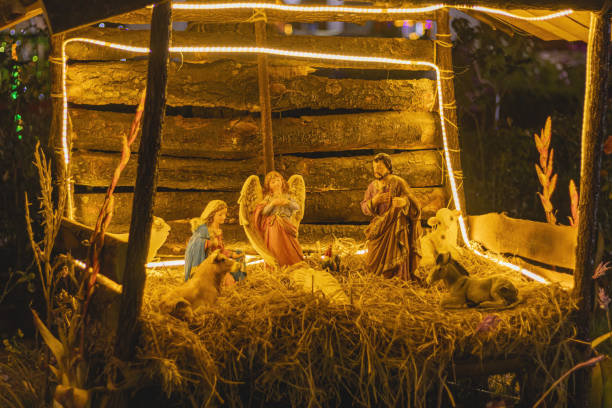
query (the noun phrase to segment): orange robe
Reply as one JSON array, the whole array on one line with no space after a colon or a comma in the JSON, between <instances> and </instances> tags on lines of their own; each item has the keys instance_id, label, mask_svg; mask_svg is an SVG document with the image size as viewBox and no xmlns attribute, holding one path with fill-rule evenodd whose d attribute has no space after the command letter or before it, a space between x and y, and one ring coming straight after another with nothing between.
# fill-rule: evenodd
<instances>
[{"instance_id":1,"label":"orange robe","mask_svg":"<svg viewBox=\"0 0 612 408\"><path fill-rule=\"evenodd\" d=\"M255 226L261 235L266 246L271 253L276 259L280 266L288 265L292 265L305 259L300 245L297 239L298 230L290 221L287 216L281 215L287 211L278 211L278 209L273 209L269 215L265 215L263 211L266 206L265 202L260 204L255 208L254 216Z\"/></svg>"}]
</instances>

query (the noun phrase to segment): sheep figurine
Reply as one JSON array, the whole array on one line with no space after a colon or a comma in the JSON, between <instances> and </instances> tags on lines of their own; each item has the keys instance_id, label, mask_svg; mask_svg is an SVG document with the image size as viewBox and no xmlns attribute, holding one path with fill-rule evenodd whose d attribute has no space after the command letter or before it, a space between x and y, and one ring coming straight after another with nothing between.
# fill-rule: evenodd
<instances>
[{"instance_id":1,"label":"sheep figurine","mask_svg":"<svg viewBox=\"0 0 612 408\"><path fill-rule=\"evenodd\" d=\"M437 211L436 216L429 218L427 222L432 228L432 232L422 237L421 242L422 258L420 264L422 266L427 266L434 265L437 255L441 253L449 253L456 258L461 254L460 249L457 245L458 221L459 211L446 208L442 208Z\"/></svg>"}]
</instances>

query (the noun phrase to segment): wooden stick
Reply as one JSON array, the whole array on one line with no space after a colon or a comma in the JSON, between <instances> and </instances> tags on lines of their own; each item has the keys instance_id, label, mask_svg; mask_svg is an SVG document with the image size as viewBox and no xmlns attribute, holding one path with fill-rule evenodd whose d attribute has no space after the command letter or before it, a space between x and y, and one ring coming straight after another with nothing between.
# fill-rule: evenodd
<instances>
[{"instance_id":1,"label":"wooden stick","mask_svg":"<svg viewBox=\"0 0 612 408\"><path fill-rule=\"evenodd\" d=\"M274 170L274 157L272 133L271 105L270 98L270 92L268 66L267 56L263 54L259 54L257 58L258 66L258 75L259 97L261 109L260 115L261 119L261 131L263 146L263 155L265 174ZM255 29L256 43L258 47L266 47L266 25L264 21L257 21L255 24Z\"/></svg>"},{"instance_id":2,"label":"wooden stick","mask_svg":"<svg viewBox=\"0 0 612 408\"><path fill-rule=\"evenodd\" d=\"M50 63L51 93L52 114L49 138L49 145L52 149L54 158L53 163L53 177L58 183L58 197L62 196L67 188L69 188L70 170L66 165L64 161L62 142L63 107L62 96L62 44L65 38L64 34L60 34L51 36L51 53L49 59ZM64 215L70 218L73 218L73 190L70 188ZM71 141L70 134L71 122L69 119L68 124L69 128L67 142L70 149Z\"/></svg>"},{"instance_id":3,"label":"wooden stick","mask_svg":"<svg viewBox=\"0 0 612 408\"><path fill-rule=\"evenodd\" d=\"M158 159L161 142L161 136L166 104L166 87L167 83L171 21L171 1L155 4L151 25L150 53L148 66L147 87L141 142L139 152L137 173L128 245L128 251L123 279L123 290L115 351L116 356L122 360L128 360L133 357L139 333L137 322L141 307L145 280L145 264L149 244L153 205L157 182Z\"/></svg>"},{"instance_id":4,"label":"wooden stick","mask_svg":"<svg viewBox=\"0 0 612 408\"><path fill-rule=\"evenodd\" d=\"M594 295L594 282L591 275L595 267L597 211L600 188L600 174L603 144L603 134L605 120L610 38L610 10L608 5L608 9L600 13L591 13L587 58L585 94L583 117L580 186L578 234L574 275L574 288L572 295L578 307L573 319L578 329L578 339L588 340L592 324ZM580 371L576 375L575 406L587 406L590 386L589 373ZM588 348L583 351L584 357L588 356L592 351Z\"/></svg>"},{"instance_id":5,"label":"wooden stick","mask_svg":"<svg viewBox=\"0 0 612 408\"><path fill-rule=\"evenodd\" d=\"M462 177L462 168L460 154L460 150L457 115L455 103L454 80L454 74L452 60L452 46L450 34L449 14L447 8L436 11L437 27L436 62L441 71L441 77L442 93L446 107L443 108L446 121L445 125L448 145L450 152L450 159L455 175L455 180L460 205L463 216L466 217L467 212ZM448 197L452 197L452 193L449 182L447 186Z\"/></svg>"}]
</instances>

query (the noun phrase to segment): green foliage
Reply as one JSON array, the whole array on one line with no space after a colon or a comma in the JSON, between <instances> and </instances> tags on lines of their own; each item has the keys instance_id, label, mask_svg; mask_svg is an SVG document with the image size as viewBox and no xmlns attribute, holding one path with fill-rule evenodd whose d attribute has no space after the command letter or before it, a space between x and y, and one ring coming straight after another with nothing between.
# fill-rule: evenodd
<instances>
[{"instance_id":1,"label":"green foliage","mask_svg":"<svg viewBox=\"0 0 612 408\"><path fill-rule=\"evenodd\" d=\"M576 53L577 61L584 61L584 53L570 49L559 51L547 49L546 43L533 38L517 35L512 37L483 25L471 26L465 19L456 19L452 24L458 35L454 50L455 70L458 74L455 82L466 194L469 212L474 214L496 211L507 211L511 216L528 219L545 220L537 197L538 181L532 164L538 160L538 153L533 142L533 135L543 127L547 116L552 116L553 147L556 154L555 163L563 163L563 168L554 169L559 175L557 192L553 197L553 202L560 212L559 220L566 220L569 213L569 200L567 189L570 177L578 180L580 127L584 82L584 62L573 62L575 66L560 62Z\"/></svg>"},{"instance_id":2,"label":"green foliage","mask_svg":"<svg viewBox=\"0 0 612 408\"><path fill-rule=\"evenodd\" d=\"M49 46L47 33L43 31L28 34L0 35L0 277L5 277L9 268L22 269L27 268L26 258L27 238L24 222L24 190L34 197L38 195L36 168L32 166L34 147L38 142L47 147L51 113L48 51Z\"/></svg>"},{"instance_id":3,"label":"green foliage","mask_svg":"<svg viewBox=\"0 0 612 408\"><path fill-rule=\"evenodd\" d=\"M466 19L455 19L452 24L458 36L453 51L456 76L455 83L465 188L468 210L472 214L506 211L510 216L519 218L546 221L536 194L540 185L532 165L539 159L532 137L542 129L547 116L552 116L552 147L555 152L555 171L558 175L557 188L551 200L557 211L557 221L567 225L571 206L569 187L570 179L579 182L582 116L584 96L586 50L585 45L551 44L517 34L512 37L481 24L472 27ZM598 215L604 238L612 236L612 154L603 154ZM612 123L612 109L607 109L606 123ZM608 93L608 107L612 105L612 81ZM612 242L607 238L605 243L608 251L612 251ZM603 136L606 141L612 134L609 129Z\"/></svg>"}]
</instances>

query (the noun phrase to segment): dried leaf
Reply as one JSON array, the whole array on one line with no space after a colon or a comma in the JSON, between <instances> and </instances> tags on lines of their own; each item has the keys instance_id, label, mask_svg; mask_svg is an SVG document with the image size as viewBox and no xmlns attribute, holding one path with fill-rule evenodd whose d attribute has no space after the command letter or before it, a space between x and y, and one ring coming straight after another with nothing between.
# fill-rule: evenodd
<instances>
[{"instance_id":1,"label":"dried leaf","mask_svg":"<svg viewBox=\"0 0 612 408\"><path fill-rule=\"evenodd\" d=\"M593 279L597 279L603 276L607 273L608 270L612 269L610 266L610 262L600 262L596 268L593 275Z\"/></svg>"},{"instance_id":2,"label":"dried leaf","mask_svg":"<svg viewBox=\"0 0 612 408\"><path fill-rule=\"evenodd\" d=\"M570 207L571 212L570 223L573 226L577 226L579 218L578 207L579 201L579 197L577 189L573 179L571 179L569 185L569 193L571 202Z\"/></svg>"},{"instance_id":3,"label":"dried leaf","mask_svg":"<svg viewBox=\"0 0 612 408\"><path fill-rule=\"evenodd\" d=\"M542 147L542 143L540 138L538 134L534 134L534 136L536 148L539 151L537 152L541 152L543 150Z\"/></svg>"},{"instance_id":4,"label":"dried leaf","mask_svg":"<svg viewBox=\"0 0 612 408\"><path fill-rule=\"evenodd\" d=\"M552 213L552 212L554 209L551 202L545 197L540 193L538 193L538 197L539 196L543 207L545 212L548 213Z\"/></svg>"},{"instance_id":5,"label":"dried leaf","mask_svg":"<svg viewBox=\"0 0 612 408\"><path fill-rule=\"evenodd\" d=\"M61 343L48 329L45 325L40 319L35 310L31 309L34 319L35 324L41 335L43 339L59 363L62 361L64 355L64 351L63 347Z\"/></svg>"},{"instance_id":6,"label":"dried leaf","mask_svg":"<svg viewBox=\"0 0 612 408\"><path fill-rule=\"evenodd\" d=\"M552 174L553 170L553 163L554 153L554 149L550 149L550 154L548 158L546 169L546 176L550 178Z\"/></svg>"},{"instance_id":7,"label":"dried leaf","mask_svg":"<svg viewBox=\"0 0 612 408\"><path fill-rule=\"evenodd\" d=\"M543 171L538 164L535 164L535 167L536 171L540 184L544 187L548 184L548 180L545 176L543 172Z\"/></svg>"},{"instance_id":8,"label":"dried leaf","mask_svg":"<svg viewBox=\"0 0 612 408\"><path fill-rule=\"evenodd\" d=\"M597 346L609 338L612 337L612 332L608 332L608 333L602 335L598 337L591 342L591 348L595 349Z\"/></svg>"},{"instance_id":9,"label":"dried leaf","mask_svg":"<svg viewBox=\"0 0 612 408\"><path fill-rule=\"evenodd\" d=\"M549 188L548 195L549 199L551 197L555 190L557 181L557 174L554 174L550 180L548 188Z\"/></svg>"},{"instance_id":10,"label":"dried leaf","mask_svg":"<svg viewBox=\"0 0 612 408\"><path fill-rule=\"evenodd\" d=\"M609 135L603 146L603 150L606 155L608 155L612 154L612 135Z\"/></svg>"},{"instance_id":11,"label":"dried leaf","mask_svg":"<svg viewBox=\"0 0 612 408\"><path fill-rule=\"evenodd\" d=\"M546 121L542 136L544 146L545 146L547 150L550 145L551 137L551 117L549 116Z\"/></svg>"},{"instance_id":12,"label":"dried leaf","mask_svg":"<svg viewBox=\"0 0 612 408\"><path fill-rule=\"evenodd\" d=\"M540 152L540 156L539 163L540 161L540 166L543 170L547 170L548 169L547 165L548 161L548 154L547 150L545 150Z\"/></svg>"}]
</instances>

